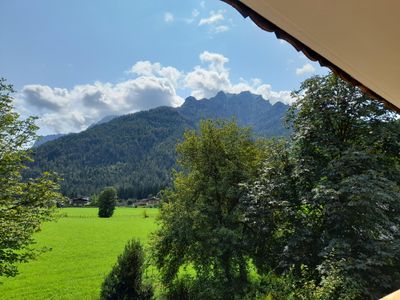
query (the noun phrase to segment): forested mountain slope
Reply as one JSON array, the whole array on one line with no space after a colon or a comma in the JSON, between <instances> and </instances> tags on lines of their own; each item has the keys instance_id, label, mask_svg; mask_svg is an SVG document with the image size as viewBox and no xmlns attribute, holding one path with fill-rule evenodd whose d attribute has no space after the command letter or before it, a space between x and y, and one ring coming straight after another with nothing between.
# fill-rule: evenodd
<instances>
[{"instance_id":1,"label":"forested mountain slope","mask_svg":"<svg viewBox=\"0 0 400 300\"><path fill-rule=\"evenodd\" d=\"M62 184L62 192L68 196L89 195L97 193L106 186L117 186L120 198L140 198L156 193L162 188L169 184L171 171L175 164L175 146L182 137L185 130L196 128L202 118L221 118L228 119L235 118L240 126L252 126L256 135L266 137L288 135L287 130L282 127L282 119L288 107L281 103L271 104L260 97L246 92L236 95L221 93L210 99L197 100L192 97L187 98L184 104L179 108L163 107L114 118L110 121L93 126L82 132L74 134L69 134L41 145L33 150L35 162L26 177L33 177L41 171L56 171L63 179Z\"/></svg>"}]
</instances>

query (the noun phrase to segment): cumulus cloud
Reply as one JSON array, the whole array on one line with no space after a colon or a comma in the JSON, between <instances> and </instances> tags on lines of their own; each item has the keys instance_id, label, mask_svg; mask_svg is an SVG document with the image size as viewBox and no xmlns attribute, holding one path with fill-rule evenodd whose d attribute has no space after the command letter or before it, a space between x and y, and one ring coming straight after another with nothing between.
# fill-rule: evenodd
<instances>
[{"instance_id":1,"label":"cumulus cloud","mask_svg":"<svg viewBox=\"0 0 400 300\"><path fill-rule=\"evenodd\" d=\"M42 111L57 111L67 104L68 100L67 100L66 96L68 92L66 89L57 88L53 89L47 86L35 85L28 85L24 87L23 91L27 97L26 96L26 101L28 105L33 105L38 107Z\"/></svg>"},{"instance_id":2,"label":"cumulus cloud","mask_svg":"<svg viewBox=\"0 0 400 300\"><path fill-rule=\"evenodd\" d=\"M229 71L225 68L225 64L229 61L226 57L220 54L205 51L200 54L199 58L202 63L207 66L196 66L193 71L186 74L185 79L185 86L193 91L191 95L199 99L211 97L221 90L228 90L230 85L229 75Z\"/></svg>"},{"instance_id":3,"label":"cumulus cloud","mask_svg":"<svg viewBox=\"0 0 400 300\"><path fill-rule=\"evenodd\" d=\"M164 20L166 23L170 23L174 22L174 16L173 14L169 12L165 12L164 16Z\"/></svg>"},{"instance_id":4,"label":"cumulus cloud","mask_svg":"<svg viewBox=\"0 0 400 300\"><path fill-rule=\"evenodd\" d=\"M164 67L159 63L152 63L149 61L140 61L135 64L128 70L128 74L135 74L141 76L149 76L165 78L169 83L177 88L179 80L183 77L183 72L182 72L175 68L170 66Z\"/></svg>"},{"instance_id":5,"label":"cumulus cloud","mask_svg":"<svg viewBox=\"0 0 400 300\"><path fill-rule=\"evenodd\" d=\"M192 90L191 95L199 99L212 97L220 90L231 93L239 93L243 91L249 91L255 94L261 95L264 99L268 100L273 104L279 101L288 104L294 103L290 91L274 91L271 85L263 83L262 80L256 78L248 80L241 79L239 83L232 83L230 79L230 74L229 69L225 66L229 61L229 59L222 55L217 53L213 53L206 51L199 55L199 59L204 65L195 67L194 71L187 73L185 77L185 87L186 87Z\"/></svg>"},{"instance_id":6,"label":"cumulus cloud","mask_svg":"<svg viewBox=\"0 0 400 300\"><path fill-rule=\"evenodd\" d=\"M317 70L309 63L305 63L301 68L297 68L296 71L296 75L302 76L302 75L314 73Z\"/></svg>"},{"instance_id":7,"label":"cumulus cloud","mask_svg":"<svg viewBox=\"0 0 400 300\"><path fill-rule=\"evenodd\" d=\"M199 64L187 73L171 66L164 66L157 62L139 61L126 71L129 78L118 83L96 82L89 84L77 85L69 89L53 87L42 85L26 85L18 95L16 104L20 112L25 115L39 115L38 125L42 128L40 134L76 132L86 129L89 125L108 115L120 115L161 106L180 106L184 100L179 96L177 91L189 91L191 95L199 99L212 97L221 90L230 93L238 93L246 91L261 95L272 103L280 101L286 103L293 103L289 91L276 91L268 84L257 78L249 79L242 79L238 82L233 83L230 78L230 71L227 66L229 59L222 54L205 51L199 54Z\"/></svg>"},{"instance_id":8,"label":"cumulus cloud","mask_svg":"<svg viewBox=\"0 0 400 300\"><path fill-rule=\"evenodd\" d=\"M205 51L199 55L200 61L204 63L210 63L210 68L215 70L219 72L226 72L225 65L228 61L229 63L229 59L221 54L208 52L209 51Z\"/></svg>"},{"instance_id":9,"label":"cumulus cloud","mask_svg":"<svg viewBox=\"0 0 400 300\"><path fill-rule=\"evenodd\" d=\"M52 88L48 86L36 85L28 85L24 87L19 95L19 106L23 106L24 110L40 117L38 122L43 131L47 133L54 133L77 132L85 129L91 124L108 115L120 115L138 111L150 109L159 106L179 106L184 100L176 94L176 89L172 83L174 79L169 79L165 77L147 76L140 76L136 78L128 80L115 84L97 82L93 84L79 85L69 89ZM168 74L169 69L163 70Z\"/></svg>"}]
</instances>

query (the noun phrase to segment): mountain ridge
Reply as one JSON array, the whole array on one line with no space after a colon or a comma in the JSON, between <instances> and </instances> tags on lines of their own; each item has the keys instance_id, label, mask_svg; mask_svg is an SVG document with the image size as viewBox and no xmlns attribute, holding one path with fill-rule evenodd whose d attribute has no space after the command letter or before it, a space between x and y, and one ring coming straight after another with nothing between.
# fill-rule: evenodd
<instances>
[{"instance_id":1,"label":"mountain ridge","mask_svg":"<svg viewBox=\"0 0 400 300\"><path fill-rule=\"evenodd\" d=\"M31 169L25 173L25 177L35 177L44 171L50 171L57 172L65 180L61 183L62 191L66 196L85 196L97 193L106 186L117 186L120 198L140 198L156 193L161 189L169 184L171 171L175 166L176 155L175 146L181 140L185 130L198 128L199 121L204 118L210 118L235 119L240 126L252 126L256 136L268 137L288 135L288 131L282 125L283 116L289 106L285 105L273 105L259 96L250 93L230 94L221 92L209 99L198 100L189 96L180 107L160 107L149 110L116 117L107 122L93 126L79 133L68 134L33 149L34 161L31 165Z\"/></svg>"}]
</instances>

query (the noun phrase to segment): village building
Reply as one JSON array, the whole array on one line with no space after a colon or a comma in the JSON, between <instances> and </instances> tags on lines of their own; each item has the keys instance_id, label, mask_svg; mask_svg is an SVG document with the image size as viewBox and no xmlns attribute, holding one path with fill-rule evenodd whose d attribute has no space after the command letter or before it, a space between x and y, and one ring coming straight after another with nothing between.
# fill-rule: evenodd
<instances>
[{"instance_id":1,"label":"village building","mask_svg":"<svg viewBox=\"0 0 400 300\"><path fill-rule=\"evenodd\" d=\"M133 206L138 207L151 207L158 206L160 203L160 199L159 199L155 197L151 197L149 198L145 198L137 201L132 204Z\"/></svg>"},{"instance_id":2,"label":"village building","mask_svg":"<svg viewBox=\"0 0 400 300\"><path fill-rule=\"evenodd\" d=\"M80 207L85 206L90 204L90 199L87 197L76 197L78 198L73 198L69 199L69 205L71 206L75 206Z\"/></svg>"}]
</instances>

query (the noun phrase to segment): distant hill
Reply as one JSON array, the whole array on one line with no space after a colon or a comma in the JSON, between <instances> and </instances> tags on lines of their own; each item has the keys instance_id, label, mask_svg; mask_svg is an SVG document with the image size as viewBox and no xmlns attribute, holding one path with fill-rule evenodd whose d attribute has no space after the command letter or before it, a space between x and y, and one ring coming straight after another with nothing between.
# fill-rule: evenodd
<instances>
[{"instance_id":1,"label":"distant hill","mask_svg":"<svg viewBox=\"0 0 400 300\"><path fill-rule=\"evenodd\" d=\"M119 116L116 115L110 115L103 117L103 118L96 122L90 125L88 128L92 128L94 126L109 122L110 121L116 118L117 117Z\"/></svg>"},{"instance_id":2,"label":"distant hill","mask_svg":"<svg viewBox=\"0 0 400 300\"><path fill-rule=\"evenodd\" d=\"M37 147L41 145L50 141L51 141L55 140L61 137L67 135L65 134L51 134L53 135L39 136L38 139L34 142L33 147Z\"/></svg>"},{"instance_id":3,"label":"distant hill","mask_svg":"<svg viewBox=\"0 0 400 300\"><path fill-rule=\"evenodd\" d=\"M50 134L52 135L39 136L37 140L34 142L33 147L37 147L43 144L57 139L63 136L68 135L66 134ZM106 123L117 117L116 115L110 115L104 117L98 121L90 125L88 128L105 123Z\"/></svg>"},{"instance_id":4,"label":"distant hill","mask_svg":"<svg viewBox=\"0 0 400 300\"><path fill-rule=\"evenodd\" d=\"M246 92L239 94L227 94L220 92L214 98L198 100L192 97L188 97L182 106L177 108L163 107L114 118L110 121L92 126L83 132L62 136L55 140L47 142L34 149L34 155L35 161L25 176L34 177L43 171L54 171L64 178L62 185L62 192L68 196L84 196L98 193L104 186L117 186L120 198L141 198L156 193L170 183L170 173L175 164L175 146L180 141L185 130L197 128L200 120L206 118L219 118L230 119L234 118L242 126L252 126L256 135L265 137L284 136L289 133L282 125L282 119L289 106L279 103L272 105L267 101L258 96Z\"/></svg>"}]
</instances>

